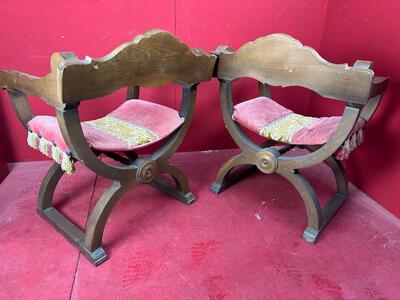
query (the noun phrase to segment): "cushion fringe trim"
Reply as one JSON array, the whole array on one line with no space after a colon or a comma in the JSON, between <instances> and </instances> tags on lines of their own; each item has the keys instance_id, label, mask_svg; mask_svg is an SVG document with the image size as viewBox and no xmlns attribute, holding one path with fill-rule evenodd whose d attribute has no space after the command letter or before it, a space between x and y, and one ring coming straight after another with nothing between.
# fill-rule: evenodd
<instances>
[{"instance_id":1,"label":"cushion fringe trim","mask_svg":"<svg viewBox=\"0 0 400 300\"><path fill-rule=\"evenodd\" d=\"M340 149L336 152L335 157L338 160L344 160L348 159L351 152L355 149L363 142L364 138L363 130L361 127L360 129L349 136L347 140L343 143Z\"/></svg>"},{"instance_id":2,"label":"cushion fringe trim","mask_svg":"<svg viewBox=\"0 0 400 300\"><path fill-rule=\"evenodd\" d=\"M40 151L43 154L50 158L51 158L61 166L61 169L70 175L74 173L74 161L71 156L64 152L58 147L56 145L35 133L31 131L28 131L28 135L27 140L28 145L33 148Z\"/></svg>"}]
</instances>

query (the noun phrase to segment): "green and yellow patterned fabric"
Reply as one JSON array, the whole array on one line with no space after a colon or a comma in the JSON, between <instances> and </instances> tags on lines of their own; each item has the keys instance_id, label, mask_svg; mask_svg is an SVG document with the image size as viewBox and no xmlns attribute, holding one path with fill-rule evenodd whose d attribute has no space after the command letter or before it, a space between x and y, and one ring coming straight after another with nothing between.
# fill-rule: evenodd
<instances>
[{"instance_id":1,"label":"green and yellow patterned fabric","mask_svg":"<svg viewBox=\"0 0 400 300\"><path fill-rule=\"evenodd\" d=\"M261 136L280 142L286 143L290 143L294 134L302 128L311 124L316 121L316 118L304 116L295 113L291 113L278 119L268 124L261 129L259 133Z\"/></svg>"},{"instance_id":2,"label":"green and yellow patterned fabric","mask_svg":"<svg viewBox=\"0 0 400 300\"><path fill-rule=\"evenodd\" d=\"M103 132L119 140L125 144L129 147L132 147L148 143L156 140L159 138L157 134L150 130L137 124L127 122L121 119L111 116L106 116L96 120L84 122L84 124Z\"/></svg>"}]
</instances>

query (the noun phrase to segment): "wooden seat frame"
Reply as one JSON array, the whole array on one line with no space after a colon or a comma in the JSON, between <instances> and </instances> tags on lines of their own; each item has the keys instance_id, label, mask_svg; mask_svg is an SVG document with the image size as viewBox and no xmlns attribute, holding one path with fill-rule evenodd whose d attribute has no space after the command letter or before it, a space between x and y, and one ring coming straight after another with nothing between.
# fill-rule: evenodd
<instances>
[{"instance_id":1,"label":"wooden seat frame","mask_svg":"<svg viewBox=\"0 0 400 300\"><path fill-rule=\"evenodd\" d=\"M34 115L27 101L27 95L38 96L56 109L56 115L63 136L74 159L102 177L113 180L112 184L104 193L96 204L89 217L85 230L79 228L53 206L53 197L56 187L64 173L59 164L54 163L46 175L41 185L38 203L38 213L58 230L69 241L81 251L90 262L97 266L106 260L107 256L102 246L103 232L108 218L114 206L124 193L139 184L149 184L190 206L196 199L190 191L187 177L182 171L168 162L172 154L177 150L189 128L192 118L198 83L211 79L216 57L199 49L191 49L169 33L159 30L151 30L122 45L103 58L95 60L87 57L81 61L72 53L54 53L51 58L51 71L47 76L40 78L15 71L0 71L0 87L7 89L14 109L22 124L28 129L28 123ZM83 134L78 109L80 101L105 96L123 87L128 87L127 99L138 99L140 87L155 87L174 82L182 86L182 102L179 115L185 119L184 123L166 139L162 146L151 155L139 156L133 151L128 152L123 156L117 153L98 151L90 148ZM100 160L99 155L106 155L120 162L122 166L113 165ZM172 176L176 184L172 186L158 176L164 173Z\"/></svg>"},{"instance_id":2,"label":"wooden seat frame","mask_svg":"<svg viewBox=\"0 0 400 300\"><path fill-rule=\"evenodd\" d=\"M348 195L348 181L341 163L334 157L335 153L349 137L358 119L369 120L376 109L388 84L388 78L375 77L372 68L372 62L364 61L356 61L353 66L331 64L320 57L316 51L311 48L304 46L298 41L285 34L272 34L244 45L235 52L227 46L219 46L216 51L218 57L215 75L220 80L220 101L223 118L227 129L236 143L241 148L241 153L226 161L220 169L216 179L211 188L212 192L218 194L248 175L257 169L266 174L276 173L287 179L296 189L304 201L308 218L308 224L303 234L303 239L311 243L315 242L319 234L344 202ZM272 140L268 140L261 146L254 144L243 131L238 123L232 120L233 109L232 94L232 82L243 77L256 79L259 83L259 95L271 98L269 86L300 86L311 90L327 98L338 99L345 99L346 104L339 126L328 142L322 145L309 146L288 144L282 147L277 147L278 143ZM311 185L299 170L317 165L324 161L333 172L336 182L336 192L326 206L322 208L315 192ZM294 147L310 149L310 154L295 156L283 155ZM241 167L231 172L237 165Z\"/></svg>"}]
</instances>

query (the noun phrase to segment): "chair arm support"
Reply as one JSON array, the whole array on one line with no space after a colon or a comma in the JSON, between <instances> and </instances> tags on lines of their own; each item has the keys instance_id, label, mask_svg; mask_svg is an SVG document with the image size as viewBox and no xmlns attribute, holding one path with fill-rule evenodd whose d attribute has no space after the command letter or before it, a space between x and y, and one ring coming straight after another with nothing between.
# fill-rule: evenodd
<instances>
[{"instance_id":1,"label":"chair arm support","mask_svg":"<svg viewBox=\"0 0 400 300\"><path fill-rule=\"evenodd\" d=\"M137 99L139 98L140 88L139 86L129 86L127 89L126 100Z\"/></svg>"},{"instance_id":2,"label":"chair arm support","mask_svg":"<svg viewBox=\"0 0 400 300\"><path fill-rule=\"evenodd\" d=\"M263 96L269 98L271 98L270 88L268 84L266 83L258 82L258 84L259 96Z\"/></svg>"},{"instance_id":3,"label":"chair arm support","mask_svg":"<svg viewBox=\"0 0 400 300\"><path fill-rule=\"evenodd\" d=\"M240 147L243 152L250 153L259 151L263 148L253 143L243 131L238 123L234 122L232 118L233 110L232 87L232 81L220 80L220 105L225 126L236 144Z\"/></svg>"},{"instance_id":4,"label":"chair arm support","mask_svg":"<svg viewBox=\"0 0 400 300\"><path fill-rule=\"evenodd\" d=\"M367 122L372 116L380 103L381 99L387 88L389 83L389 77L382 77L374 76L371 85L369 94L369 98L365 104L361 112L360 117ZM359 60L355 62L354 67L360 69L373 69L373 62Z\"/></svg>"},{"instance_id":5,"label":"chair arm support","mask_svg":"<svg viewBox=\"0 0 400 300\"><path fill-rule=\"evenodd\" d=\"M97 157L89 146L84 136L77 107L70 108L57 108L56 112L58 123L65 141L68 147L72 152L73 156L92 171L106 178L121 181L130 180L136 176L137 167L135 165L123 166L115 166L104 163Z\"/></svg>"},{"instance_id":6,"label":"chair arm support","mask_svg":"<svg viewBox=\"0 0 400 300\"><path fill-rule=\"evenodd\" d=\"M328 141L328 142L314 152L305 155L299 156L281 156L278 158L279 162L279 169L298 169L310 167L321 163L333 154L346 140L350 134L356 123L359 117L360 112L360 108L346 105L345 109L343 113L341 121L337 129Z\"/></svg>"},{"instance_id":7,"label":"chair arm support","mask_svg":"<svg viewBox=\"0 0 400 300\"><path fill-rule=\"evenodd\" d=\"M369 99L369 100L365 106L363 108L361 112L360 117L361 118L366 122L370 119L376 110L380 102L383 95L384 94L379 94Z\"/></svg>"},{"instance_id":8,"label":"chair arm support","mask_svg":"<svg viewBox=\"0 0 400 300\"><path fill-rule=\"evenodd\" d=\"M19 120L23 126L27 129L28 129L28 124L30 120L34 118L34 115L29 104L27 100L27 96L23 93L17 90L8 90L8 94L11 101L12 106Z\"/></svg>"},{"instance_id":9,"label":"chair arm support","mask_svg":"<svg viewBox=\"0 0 400 300\"><path fill-rule=\"evenodd\" d=\"M374 77L371 88L370 94L370 98L372 98L378 95L383 94L386 90L388 86L389 82L389 78L387 77Z\"/></svg>"},{"instance_id":10,"label":"chair arm support","mask_svg":"<svg viewBox=\"0 0 400 300\"><path fill-rule=\"evenodd\" d=\"M183 86L181 107L180 110L179 115L185 119L183 124L169 137L165 144L154 153L150 157L150 159L161 162L167 162L168 160L181 144L190 126L193 115L194 110L197 91L197 85L188 85L184 84Z\"/></svg>"}]
</instances>

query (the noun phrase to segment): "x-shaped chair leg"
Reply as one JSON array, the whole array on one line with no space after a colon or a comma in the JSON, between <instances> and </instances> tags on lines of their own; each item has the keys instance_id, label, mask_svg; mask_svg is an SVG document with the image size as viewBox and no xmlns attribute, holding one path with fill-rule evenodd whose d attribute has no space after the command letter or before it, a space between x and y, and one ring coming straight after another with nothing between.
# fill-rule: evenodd
<instances>
[{"instance_id":1,"label":"x-shaped chair leg","mask_svg":"<svg viewBox=\"0 0 400 300\"><path fill-rule=\"evenodd\" d=\"M286 179L296 188L303 200L306 208L308 219L308 224L303 234L303 239L308 242L313 243L315 242L319 234L331 219L345 201L348 195L348 181L341 163L332 156L325 160L325 162L332 171L335 177L336 185L336 193L326 205L322 209L321 207L316 194L314 190L306 178L297 170L278 170L278 173Z\"/></svg>"},{"instance_id":2,"label":"x-shaped chair leg","mask_svg":"<svg viewBox=\"0 0 400 300\"><path fill-rule=\"evenodd\" d=\"M218 172L217 177L211 187L211 191L215 194L221 193L228 188L256 171L257 170L256 163L252 156L246 155L245 152L237 155L225 162ZM269 147L277 143L269 140L261 144L260 147L263 148ZM240 168L235 168L240 166Z\"/></svg>"},{"instance_id":3,"label":"x-shaped chair leg","mask_svg":"<svg viewBox=\"0 0 400 300\"><path fill-rule=\"evenodd\" d=\"M105 226L112 209L125 192L132 188L139 183L136 179L124 182L114 181L108 189L102 195L90 214L85 230L81 229L66 217L58 210L53 205L53 200L55 189L64 173L61 169L59 164L54 163L46 175L43 181L40 189L38 207L38 212L44 219L50 223L69 241L81 251L90 262L96 266L107 260L107 255L102 246L102 239ZM176 183L176 187L170 186L158 177L154 176L148 183L188 205L192 204L195 200L194 195L190 192L187 178L181 170L174 166L168 164L156 174L165 173L170 174Z\"/></svg>"},{"instance_id":4,"label":"x-shaped chair leg","mask_svg":"<svg viewBox=\"0 0 400 300\"><path fill-rule=\"evenodd\" d=\"M325 207L321 208L317 195L307 179L296 169L278 169L276 172L289 181L296 189L302 198L306 208L308 220L308 224L303 234L303 239L308 242L313 243L315 242L319 234L344 202L348 195L348 182L343 168L340 162L332 156L324 161L332 171L335 177L336 183L336 193L331 199ZM211 187L211 191L218 194L237 182L257 169L257 162L250 157L242 153L233 157L222 166L219 171L216 180ZM232 169L239 165L243 165L247 165L232 176L229 176Z\"/></svg>"},{"instance_id":5,"label":"x-shaped chair leg","mask_svg":"<svg viewBox=\"0 0 400 300\"><path fill-rule=\"evenodd\" d=\"M212 192L218 194L252 172L257 169L266 174L278 173L292 183L300 194L306 206L308 218L308 225L302 237L307 241L313 243L324 227L343 203L348 194L347 187L347 180L341 164L332 156L335 152L344 142L350 133L359 117L360 106L346 105L341 121L336 131L327 143L321 146L309 147L312 153L298 156L286 156L282 155L296 146L288 144L280 148L275 147L271 144L258 146L249 139L238 123L233 120L232 81L220 79L220 100L222 115L227 129L234 140L241 150L241 154L237 155L226 162L219 171L216 180L211 188ZM316 194L306 178L297 170L317 165L324 161L330 167L334 174L336 181L336 194L325 207L321 208ZM230 171L238 165L250 165L243 168L231 176Z\"/></svg>"},{"instance_id":6,"label":"x-shaped chair leg","mask_svg":"<svg viewBox=\"0 0 400 300\"><path fill-rule=\"evenodd\" d=\"M107 256L102 246L103 231L109 216L114 206L124 193L139 183L151 185L172 196L178 200L188 205L192 204L195 200L194 195L190 192L188 180L184 173L176 167L171 165L168 160L177 149L186 134L192 118L196 93L196 85L183 85L182 104L180 114L185 120L184 124L172 134L162 147L150 156L139 158L135 156L135 160L129 165L124 167L118 167L104 163L96 157L96 153L89 148L83 134L77 108L59 109L57 113L61 130L68 145L79 161L99 175L113 180L112 185L103 193L90 215L85 230L80 229L53 206L53 198L56 186L64 173L58 164L54 163L46 175L40 190L38 210L39 214L50 223L87 257L90 262L97 266L106 260ZM163 173L170 175L175 180L175 186L170 185L159 177Z\"/></svg>"}]
</instances>

